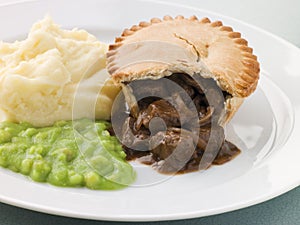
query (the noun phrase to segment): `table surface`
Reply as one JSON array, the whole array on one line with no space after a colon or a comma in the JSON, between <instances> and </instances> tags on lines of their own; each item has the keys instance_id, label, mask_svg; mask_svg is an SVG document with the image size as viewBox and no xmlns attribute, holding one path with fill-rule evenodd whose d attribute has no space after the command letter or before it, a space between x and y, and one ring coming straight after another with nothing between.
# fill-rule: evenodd
<instances>
[{"instance_id":1,"label":"table surface","mask_svg":"<svg viewBox=\"0 0 300 225\"><path fill-rule=\"evenodd\" d=\"M274 1L270 0L253 0L249 1L231 0L221 1L223 0L173 0L172 2L198 7L236 18L260 27L273 33L289 41L300 48L300 0L278 0ZM287 193L266 202L240 210L213 216L186 220L148 223L146 224L154 224L158 225L162 224L185 225L204 224L209 225L233 225L237 224L250 225L254 224L265 225L295 225L300 224L300 186ZM0 225L18 225L41 224L45 225L52 224L59 225L66 224L83 225L122 224L117 222L96 221L76 219L57 216L49 215L15 207L0 203ZM12 2L17 2L14 0L0 0L0 4ZM137 225L146 223L136 223Z\"/></svg>"}]
</instances>

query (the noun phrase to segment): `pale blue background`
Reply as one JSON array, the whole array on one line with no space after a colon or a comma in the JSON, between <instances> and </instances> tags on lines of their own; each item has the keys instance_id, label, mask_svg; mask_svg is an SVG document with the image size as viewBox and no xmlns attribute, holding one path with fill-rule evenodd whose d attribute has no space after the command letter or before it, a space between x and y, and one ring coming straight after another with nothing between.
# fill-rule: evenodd
<instances>
[{"instance_id":1,"label":"pale blue background","mask_svg":"<svg viewBox=\"0 0 300 225\"><path fill-rule=\"evenodd\" d=\"M287 40L300 47L300 0L248 0L246 1L238 0L174 0L172 2L195 6L213 11L239 19L267 30ZM210 225L296 225L300 224L300 187L299 187L279 197L261 204L232 212L219 215L195 219L167 222L139 223L135 224L152 224L159 225L163 224L184 225L193 225L197 224ZM0 203L0 225L33 225L37 224L46 225L63 225L67 224L84 225L122 224L124 223L97 221L93 221L68 218L48 215L18 208ZM0 4L11 2L17 2L13 0L0 0Z\"/></svg>"}]
</instances>

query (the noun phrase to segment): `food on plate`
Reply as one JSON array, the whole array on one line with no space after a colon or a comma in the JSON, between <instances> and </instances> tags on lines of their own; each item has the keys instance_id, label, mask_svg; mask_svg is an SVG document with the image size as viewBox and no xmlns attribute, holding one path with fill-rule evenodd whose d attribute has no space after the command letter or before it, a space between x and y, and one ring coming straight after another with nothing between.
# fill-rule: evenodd
<instances>
[{"instance_id":1,"label":"food on plate","mask_svg":"<svg viewBox=\"0 0 300 225\"><path fill-rule=\"evenodd\" d=\"M54 23L51 18L47 17L33 25L28 36L25 40L12 43L0 42L0 108L3 112L3 119L16 122L22 122L26 121L35 126L48 126L59 120L68 120L86 117L106 120L110 118L110 113L113 100L120 90L111 81L105 68L106 64L106 57L107 45L98 41L96 37L83 30L74 29L72 30L64 30ZM76 112L73 112L73 102L81 106L76 108ZM93 106L93 112L87 109L89 105ZM77 91L79 87L81 91Z\"/></svg>"},{"instance_id":2,"label":"food on plate","mask_svg":"<svg viewBox=\"0 0 300 225\"><path fill-rule=\"evenodd\" d=\"M120 104L113 111L112 122L120 126L113 126L126 151L128 159L136 159L152 166L162 173L183 173L207 168L214 164L222 164L232 159L241 152L239 148L225 139L224 128L243 102L256 88L259 78L259 64L256 56L252 54L252 50L248 45L246 40L241 38L241 34L233 31L230 27L224 26L220 21L212 22L206 18L199 20L194 16L188 19L181 16L174 18L166 15L162 20L155 18L148 22L142 22L124 31L121 37L116 38L115 44L110 45L107 55L108 70L116 84L122 87L123 96L119 98ZM122 104L122 100L127 102Z\"/></svg>"},{"instance_id":3,"label":"food on plate","mask_svg":"<svg viewBox=\"0 0 300 225\"><path fill-rule=\"evenodd\" d=\"M34 181L50 183L54 185L68 187L87 187L91 189L112 190L126 187L134 182L136 174L128 160L137 159L143 163L151 165L159 172L169 174L189 172L228 162L240 153L240 149L225 139L224 128L243 102L256 88L259 77L259 64L251 49L241 35L219 22L211 22L206 18L199 20L194 16L188 19L181 16L174 18L167 16L162 20L156 18L125 30L108 49L107 45L98 41L94 36L83 30L63 30L48 17L33 25L27 39L13 43L0 42L0 109L5 116L0 124L0 166L28 176Z\"/></svg>"},{"instance_id":4,"label":"food on plate","mask_svg":"<svg viewBox=\"0 0 300 225\"><path fill-rule=\"evenodd\" d=\"M85 186L91 189L112 190L122 188L132 183L135 179L135 172L131 166L125 159L126 155L123 150L116 137L110 135L108 131L110 124L104 121L98 121L94 122L88 119L82 119L74 121L59 121L50 127L37 128L27 123L20 123L4 122L0 123L0 166L7 168L15 172L18 172L28 176L34 181L45 182L58 186L69 187L80 187Z\"/></svg>"}]
</instances>

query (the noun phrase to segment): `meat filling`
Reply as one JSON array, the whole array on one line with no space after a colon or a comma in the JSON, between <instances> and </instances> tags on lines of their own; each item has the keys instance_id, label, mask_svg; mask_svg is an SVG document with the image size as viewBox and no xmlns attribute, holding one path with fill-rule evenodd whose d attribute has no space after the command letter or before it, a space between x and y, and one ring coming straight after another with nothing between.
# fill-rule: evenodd
<instances>
[{"instance_id":1,"label":"meat filling","mask_svg":"<svg viewBox=\"0 0 300 225\"><path fill-rule=\"evenodd\" d=\"M229 161L241 152L236 146L225 140L224 129L218 124L224 112L224 101L230 96L228 93L220 91L216 83L213 79L206 79L199 76L196 79L184 74L174 74L168 77L158 80L140 80L132 82L126 85L131 88L133 94L136 98L137 107L135 112L128 112L129 116L122 122L121 140L127 155L127 160L137 159L143 163L151 165L162 173L182 173L205 169L214 164L220 165Z\"/></svg>"}]
</instances>

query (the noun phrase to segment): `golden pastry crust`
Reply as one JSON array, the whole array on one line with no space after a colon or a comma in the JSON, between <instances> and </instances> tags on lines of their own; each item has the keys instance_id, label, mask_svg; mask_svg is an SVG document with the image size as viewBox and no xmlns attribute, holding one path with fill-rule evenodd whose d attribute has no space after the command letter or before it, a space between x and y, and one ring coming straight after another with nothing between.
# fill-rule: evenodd
<instances>
[{"instance_id":1,"label":"golden pastry crust","mask_svg":"<svg viewBox=\"0 0 300 225\"><path fill-rule=\"evenodd\" d=\"M143 22L133 26L129 29L125 29L121 37L116 38L115 43L111 45L107 54L108 62L107 68L116 83L127 82L137 79L156 79L176 73L180 72L192 75L199 73L204 77L211 77L215 79L222 90L226 91L236 98L243 98L249 96L256 88L259 77L259 64L256 56L252 54L252 48L248 47L247 41L241 38L241 34L232 30L232 28L223 25L221 21L211 22L207 17L199 20L194 16L187 18L180 16L173 18L169 16L165 16L163 20L155 18L148 22Z\"/></svg>"},{"instance_id":2,"label":"golden pastry crust","mask_svg":"<svg viewBox=\"0 0 300 225\"><path fill-rule=\"evenodd\" d=\"M223 118L221 118L220 125L224 127L232 118L244 101L244 98L237 97L234 97L227 99L225 103L225 114Z\"/></svg>"}]
</instances>

